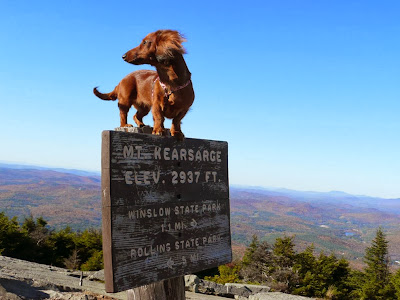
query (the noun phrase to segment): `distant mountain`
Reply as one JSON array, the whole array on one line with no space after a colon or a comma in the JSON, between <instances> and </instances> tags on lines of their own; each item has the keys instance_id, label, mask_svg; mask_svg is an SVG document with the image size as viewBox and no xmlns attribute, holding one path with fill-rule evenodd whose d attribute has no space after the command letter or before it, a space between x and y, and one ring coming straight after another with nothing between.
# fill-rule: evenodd
<instances>
[{"instance_id":1,"label":"distant mountain","mask_svg":"<svg viewBox=\"0 0 400 300\"><path fill-rule=\"evenodd\" d=\"M82 176L100 176L101 174L100 172L88 171L73 169L57 168L38 166L32 165L16 164L4 163L0 162L0 168L15 169L22 169L43 170L50 170L63 173L67 173Z\"/></svg>"},{"instance_id":2,"label":"distant mountain","mask_svg":"<svg viewBox=\"0 0 400 300\"><path fill-rule=\"evenodd\" d=\"M241 190L264 194L270 196L278 196L289 197L303 202L324 204L329 203L334 204L349 205L362 208L374 208L383 211L400 214L400 199L390 199L366 196L358 195L353 195L339 191L323 192L303 191L299 191L287 189L267 188L260 187L232 186L234 188Z\"/></svg>"},{"instance_id":3,"label":"distant mountain","mask_svg":"<svg viewBox=\"0 0 400 300\"><path fill-rule=\"evenodd\" d=\"M376 230L380 225L384 228L390 242L391 256L393 260L400 260L400 199L386 199L352 195L341 192L320 193L316 192L303 192L290 190L232 186L230 190L231 206L231 227L234 251L238 254L242 253L254 234L272 243L276 237L295 235L298 247L303 249L313 243L317 251L333 252L340 256L343 255L360 267L365 248L374 236ZM0 211L4 211L10 216L19 216L21 221L31 214L35 217L43 216L53 227L64 227L68 225L75 229L101 226L101 176L89 172L16 165L11 166L0 164Z\"/></svg>"},{"instance_id":4,"label":"distant mountain","mask_svg":"<svg viewBox=\"0 0 400 300\"><path fill-rule=\"evenodd\" d=\"M0 166L0 210L4 211L10 216L18 216L22 218L31 214L36 217L43 216L52 226L59 227L69 225L75 229L80 229L92 226L97 227L101 226L101 180L100 176L84 176L76 175L71 172L63 172L47 169L31 168L25 169Z\"/></svg>"},{"instance_id":5,"label":"distant mountain","mask_svg":"<svg viewBox=\"0 0 400 300\"><path fill-rule=\"evenodd\" d=\"M387 234L390 245L391 256L393 261L400 260L400 199L385 199L360 196L355 196L340 192L327 193L305 192L286 190L271 190L263 188L243 187L230 187L231 207L231 228L233 239L237 244L248 244L252 234L256 234L261 238L273 243L275 238L284 235L295 235L298 246L304 248L312 243L318 251L333 252L340 256L342 255L351 260L356 267L360 267L366 246L373 238L378 227L382 226Z\"/></svg>"}]
</instances>

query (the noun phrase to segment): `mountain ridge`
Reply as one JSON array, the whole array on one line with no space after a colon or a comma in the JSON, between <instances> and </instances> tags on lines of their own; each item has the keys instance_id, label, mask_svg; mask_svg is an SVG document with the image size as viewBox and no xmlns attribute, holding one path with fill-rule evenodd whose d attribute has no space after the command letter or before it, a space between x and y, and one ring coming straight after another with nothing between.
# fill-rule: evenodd
<instances>
[{"instance_id":1,"label":"mountain ridge","mask_svg":"<svg viewBox=\"0 0 400 300\"><path fill-rule=\"evenodd\" d=\"M54 167L49 167L33 165L29 164L15 163L9 163L1 161L0 162L0 168L15 169L23 169L44 170L50 170L58 172L74 174L74 175L85 176L101 176L101 172L83 170L77 169L73 169Z\"/></svg>"},{"instance_id":2,"label":"mountain ridge","mask_svg":"<svg viewBox=\"0 0 400 300\"><path fill-rule=\"evenodd\" d=\"M230 184L230 187L256 191L264 191L280 193L289 193L295 195L303 194L311 197L314 196L316 197L321 195L326 196L347 196L353 198L366 198L373 199L396 200L400 200L400 198L394 198L380 197L365 195L357 195L342 191L334 190L326 192L316 191L309 191L311 190L304 191L284 188L278 187L254 186L235 184ZM15 169L25 169L42 170L46 170L72 174L80 176L90 177L101 176L101 172L84 170L78 169L73 169L57 167L51 167L41 166L30 164L16 163L12 163L4 161L0 161L0 168Z\"/></svg>"},{"instance_id":3,"label":"mountain ridge","mask_svg":"<svg viewBox=\"0 0 400 300\"><path fill-rule=\"evenodd\" d=\"M272 243L275 238L285 235L296 236L296 244L301 250L313 243L317 251L333 252L338 255L344 256L355 263L361 264L363 254L366 246L372 239L377 228L381 225L386 231L390 242L393 261L400 260L400 199L390 199L355 196L345 193L336 193L304 192L289 190L269 190L265 188L239 187L232 185L230 189L231 211L231 227L234 251L240 256L254 233L262 239ZM70 172L62 172L49 168L40 169L31 168L25 169L0 166L0 209L10 216L27 217L31 215L38 217L42 216L54 228L69 226L76 230L101 226L101 176L84 173L74 174Z\"/></svg>"}]
</instances>

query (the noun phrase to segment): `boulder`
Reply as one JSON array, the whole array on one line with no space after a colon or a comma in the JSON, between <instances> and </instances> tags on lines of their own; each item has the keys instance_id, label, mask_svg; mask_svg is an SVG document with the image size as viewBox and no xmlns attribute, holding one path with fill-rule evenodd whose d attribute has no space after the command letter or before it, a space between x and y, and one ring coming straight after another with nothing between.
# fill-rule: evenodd
<instances>
[{"instance_id":1,"label":"boulder","mask_svg":"<svg viewBox=\"0 0 400 300\"><path fill-rule=\"evenodd\" d=\"M184 276L185 284L185 289L186 291L190 291L196 293L198 292L198 285L200 282L200 280L198 276L194 275L186 275Z\"/></svg>"},{"instance_id":2,"label":"boulder","mask_svg":"<svg viewBox=\"0 0 400 300\"><path fill-rule=\"evenodd\" d=\"M234 296L238 296L235 298L240 299L239 297L245 298L247 299L252 293L253 292L244 285L229 284L225 284L227 294Z\"/></svg>"},{"instance_id":3,"label":"boulder","mask_svg":"<svg viewBox=\"0 0 400 300\"><path fill-rule=\"evenodd\" d=\"M104 276L104 269L102 270L100 270L93 273L89 275L88 275L87 279L91 281L96 281L103 282L105 281Z\"/></svg>"},{"instance_id":4,"label":"boulder","mask_svg":"<svg viewBox=\"0 0 400 300\"><path fill-rule=\"evenodd\" d=\"M227 288L227 292L230 294L236 295L244 297L248 297L253 294L264 292L269 292L271 288L267 286L259 285L244 284L234 283L226 283L225 285Z\"/></svg>"},{"instance_id":5,"label":"boulder","mask_svg":"<svg viewBox=\"0 0 400 300\"><path fill-rule=\"evenodd\" d=\"M224 285L220 284L210 281L204 280L200 280L199 284L198 289L200 293L214 295L224 297L228 297L232 298L234 296L227 293L227 289Z\"/></svg>"}]
</instances>

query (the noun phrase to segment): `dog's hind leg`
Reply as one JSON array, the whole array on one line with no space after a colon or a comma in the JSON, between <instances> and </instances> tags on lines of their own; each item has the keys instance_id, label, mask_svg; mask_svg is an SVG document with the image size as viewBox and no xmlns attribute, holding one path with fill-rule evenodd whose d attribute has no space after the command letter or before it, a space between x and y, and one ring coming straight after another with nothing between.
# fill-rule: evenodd
<instances>
[{"instance_id":1,"label":"dog's hind leg","mask_svg":"<svg viewBox=\"0 0 400 300\"><path fill-rule=\"evenodd\" d=\"M135 123L140 127L146 126L143 122L143 117L147 115L149 112L151 107L141 106L137 108L137 111L133 118Z\"/></svg>"},{"instance_id":2,"label":"dog's hind leg","mask_svg":"<svg viewBox=\"0 0 400 300\"><path fill-rule=\"evenodd\" d=\"M132 127L132 125L131 124L127 124L127 117L130 107L125 105L118 104L118 105L120 112L120 126L123 127Z\"/></svg>"}]
</instances>

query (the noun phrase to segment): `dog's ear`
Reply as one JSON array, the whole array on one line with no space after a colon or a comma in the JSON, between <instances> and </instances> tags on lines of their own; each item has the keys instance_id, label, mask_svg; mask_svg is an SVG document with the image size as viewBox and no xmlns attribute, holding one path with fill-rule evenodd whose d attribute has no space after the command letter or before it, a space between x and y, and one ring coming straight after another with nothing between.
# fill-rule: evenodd
<instances>
[{"instance_id":1,"label":"dog's ear","mask_svg":"<svg viewBox=\"0 0 400 300\"><path fill-rule=\"evenodd\" d=\"M181 44L187 40L178 32L173 30L160 30L157 32L156 43L156 49L155 53L157 61L162 62L169 61L167 60L173 59L176 54L182 54L186 53L185 49Z\"/></svg>"}]
</instances>

